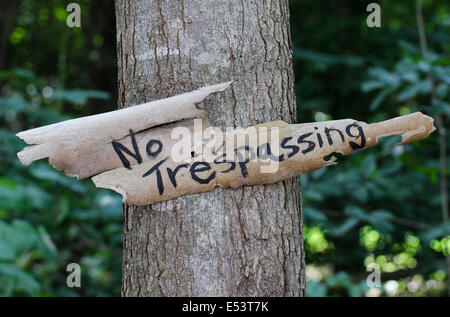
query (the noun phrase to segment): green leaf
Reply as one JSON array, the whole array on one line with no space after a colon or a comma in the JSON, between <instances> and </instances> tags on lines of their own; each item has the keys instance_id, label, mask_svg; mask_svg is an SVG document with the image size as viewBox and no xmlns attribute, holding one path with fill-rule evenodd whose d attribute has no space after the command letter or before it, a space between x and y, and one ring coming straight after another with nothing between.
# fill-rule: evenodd
<instances>
[{"instance_id":1,"label":"green leaf","mask_svg":"<svg viewBox=\"0 0 450 317\"><path fill-rule=\"evenodd\" d=\"M361 174L366 178L368 178L375 170L377 165L375 156L371 154L368 154L361 164L360 169Z\"/></svg>"},{"instance_id":2,"label":"green leaf","mask_svg":"<svg viewBox=\"0 0 450 317\"><path fill-rule=\"evenodd\" d=\"M12 248L14 249L16 255L20 254L26 250L35 246L38 240L38 235L34 228L27 222L22 220L15 219L11 224L0 221L0 240L8 244Z\"/></svg>"},{"instance_id":3,"label":"green leaf","mask_svg":"<svg viewBox=\"0 0 450 317\"><path fill-rule=\"evenodd\" d=\"M419 83L417 83L415 84L409 85L400 92L397 96L397 101L399 102L403 102L410 99L414 97L418 94L420 90L420 86Z\"/></svg>"},{"instance_id":4,"label":"green leaf","mask_svg":"<svg viewBox=\"0 0 450 317\"><path fill-rule=\"evenodd\" d=\"M404 50L407 52L417 55L418 55L421 53L419 48L415 45L405 40L401 39L398 41L399 46Z\"/></svg>"},{"instance_id":5,"label":"green leaf","mask_svg":"<svg viewBox=\"0 0 450 317\"><path fill-rule=\"evenodd\" d=\"M351 67L356 67L364 65L364 59L361 57L353 55L333 55L319 52L310 50L295 48L293 55L296 58L307 60L312 62L321 63L327 65L338 65L342 64Z\"/></svg>"},{"instance_id":6,"label":"green leaf","mask_svg":"<svg viewBox=\"0 0 450 317\"><path fill-rule=\"evenodd\" d=\"M356 284L352 284L348 289L349 295L351 297L360 297L364 296L364 293L369 290L369 286L367 285L367 281L363 279L360 283Z\"/></svg>"},{"instance_id":7,"label":"green leaf","mask_svg":"<svg viewBox=\"0 0 450 317\"><path fill-rule=\"evenodd\" d=\"M399 83L400 83L399 79L397 75L379 67L374 67L376 68L370 68L368 71L368 76L377 79L382 82L385 83L385 86L390 87L398 87Z\"/></svg>"},{"instance_id":8,"label":"green leaf","mask_svg":"<svg viewBox=\"0 0 450 317\"><path fill-rule=\"evenodd\" d=\"M0 263L0 276L8 280L13 285L14 289L21 291L29 295L33 296L37 296L41 287L39 283L29 274L17 267L11 264L4 263Z\"/></svg>"},{"instance_id":9,"label":"green leaf","mask_svg":"<svg viewBox=\"0 0 450 317\"><path fill-rule=\"evenodd\" d=\"M358 186L358 184L356 184L356 187L352 188L353 197L355 197L358 201L359 202L364 203L368 201L369 197L369 192L367 187L363 186Z\"/></svg>"},{"instance_id":10,"label":"green leaf","mask_svg":"<svg viewBox=\"0 0 450 317\"><path fill-rule=\"evenodd\" d=\"M450 58L442 57L435 59L432 61L432 65L433 65L450 66Z\"/></svg>"},{"instance_id":11,"label":"green leaf","mask_svg":"<svg viewBox=\"0 0 450 317\"><path fill-rule=\"evenodd\" d=\"M15 210L20 209L23 205L23 191L19 190L17 184L10 180L3 178L0 181L0 206L5 209Z\"/></svg>"},{"instance_id":12,"label":"green leaf","mask_svg":"<svg viewBox=\"0 0 450 317\"><path fill-rule=\"evenodd\" d=\"M13 260L15 257L15 251L13 247L6 242L2 240L0 240L0 260Z\"/></svg>"},{"instance_id":13,"label":"green leaf","mask_svg":"<svg viewBox=\"0 0 450 317\"><path fill-rule=\"evenodd\" d=\"M57 249L50 236L46 230L43 226L39 226L38 229L39 236L38 245L39 250L41 250L44 255L49 258L53 260L56 260L58 255Z\"/></svg>"},{"instance_id":14,"label":"green leaf","mask_svg":"<svg viewBox=\"0 0 450 317\"><path fill-rule=\"evenodd\" d=\"M313 280L307 280L306 283L306 296L309 297L323 297L327 296L327 287L322 283L317 282Z\"/></svg>"},{"instance_id":15,"label":"green leaf","mask_svg":"<svg viewBox=\"0 0 450 317\"><path fill-rule=\"evenodd\" d=\"M13 95L6 97L0 97L0 116L4 115L7 111L11 111L15 113L18 113L22 111L28 106L28 102L19 94L13 94Z\"/></svg>"},{"instance_id":16,"label":"green leaf","mask_svg":"<svg viewBox=\"0 0 450 317\"><path fill-rule=\"evenodd\" d=\"M369 80L362 83L361 88L362 92L366 93L375 90L386 87L385 86L385 84L383 82L374 80Z\"/></svg>"},{"instance_id":17,"label":"green leaf","mask_svg":"<svg viewBox=\"0 0 450 317\"><path fill-rule=\"evenodd\" d=\"M323 195L319 190L315 189L311 186L305 189L304 194L305 198L314 201L322 201L323 199Z\"/></svg>"},{"instance_id":18,"label":"green leaf","mask_svg":"<svg viewBox=\"0 0 450 317\"><path fill-rule=\"evenodd\" d=\"M424 80L417 83L410 85L406 86L397 96L397 100L398 102L402 102L406 101L415 97L419 94L429 94L431 90L431 86L429 81L428 80Z\"/></svg>"},{"instance_id":19,"label":"green leaf","mask_svg":"<svg viewBox=\"0 0 450 317\"><path fill-rule=\"evenodd\" d=\"M437 97L442 99L446 98L448 94L450 89L449 84L445 83L441 83L437 85L436 89L436 93Z\"/></svg>"},{"instance_id":20,"label":"green leaf","mask_svg":"<svg viewBox=\"0 0 450 317\"><path fill-rule=\"evenodd\" d=\"M87 188L79 181L74 178L65 175L61 172L54 169L47 164L40 164L38 165L32 166L29 170L32 175L37 178L51 181L53 183L69 188L74 191L78 193L82 194L87 192Z\"/></svg>"},{"instance_id":21,"label":"green leaf","mask_svg":"<svg viewBox=\"0 0 450 317\"><path fill-rule=\"evenodd\" d=\"M34 207L42 210L48 207L53 197L39 186L31 183L26 185L22 186L23 194L24 194L25 204L28 206Z\"/></svg>"},{"instance_id":22,"label":"green leaf","mask_svg":"<svg viewBox=\"0 0 450 317\"><path fill-rule=\"evenodd\" d=\"M308 217L315 221L322 222L326 221L327 219L326 215L325 215L317 209L309 206L305 206L303 209L303 211L305 215L305 217Z\"/></svg>"},{"instance_id":23,"label":"green leaf","mask_svg":"<svg viewBox=\"0 0 450 317\"><path fill-rule=\"evenodd\" d=\"M16 69L10 70L0 71L0 79L10 79L16 77L17 77L34 81L37 79L35 74L31 71L19 68L14 68Z\"/></svg>"},{"instance_id":24,"label":"green leaf","mask_svg":"<svg viewBox=\"0 0 450 317\"><path fill-rule=\"evenodd\" d=\"M382 220L389 220L393 218L394 217L392 213L386 210L383 210L379 209L381 210L376 210L370 213L369 217L373 219Z\"/></svg>"},{"instance_id":25,"label":"green leaf","mask_svg":"<svg viewBox=\"0 0 450 317\"><path fill-rule=\"evenodd\" d=\"M394 230L393 224L389 221L393 218L393 214L391 212L384 210L376 210L368 215L368 219L370 224L376 229L384 233L391 232Z\"/></svg>"},{"instance_id":26,"label":"green leaf","mask_svg":"<svg viewBox=\"0 0 450 317\"><path fill-rule=\"evenodd\" d=\"M375 97L370 104L369 109L372 111L374 111L378 109L381 104L396 88L390 87L389 87L380 91Z\"/></svg>"},{"instance_id":27,"label":"green leaf","mask_svg":"<svg viewBox=\"0 0 450 317\"><path fill-rule=\"evenodd\" d=\"M440 238L448 234L450 234L449 232L450 228L450 222L444 222L440 224L439 224L428 230L422 234L423 238L427 241L430 241L437 238Z\"/></svg>"},{"instance_id":28,"label":"green leaf","mask_svg":"<svg viewBox=\"0 0 450 317\"><path fill-rule=\"evenodd\" d=\"M326 284L330 287L335 287L342 286L347 288L351 286L352 284L351 279L348 273L344 272L345 271L341 271L336 273L329 278L327 279Z\"/></svg>"},{"instance_id":29,"label":"green leaf","mask_svg":"<svg viewBox=\"0 0 450 317\"><path fill-rule=\"evenodd\" d=\"M445 114L446 116L450 116L450 104L444 101L439 99L434 99L433 102L432 107L430 112L434 115L441 114Z\"/></svg>"},{"instance_id":30,"label":"green leaf","mask_svg":"<svg viewBox=\"0 0 450 317\"><path fill-rule=\"evenodd\" d=\"M425 73L428 73L431 69L431 65L427 62L423 60L420 60L418 64L418 68Z\"/></svg>"},{"instance_id":31,"label":"green leaf","mask_svg":"<svg viewBox=\"0 0 450 317\"><path fill-rule=\"evenodd\" d=\"M360 220L366 220L366 215L364 211L360 208L357 206L353 205L349 205L345 207L344 213L350 217L356 218Z\"/></svg>"},{"instance_id":32,"label":"green leaf","mask_svg":"<svg viewBox=\"0 0 450 317\"><path fill-rule=\"evenodd\" d=\"M414 71L409 71L400 74L402 80L403 80L412 84L417 83L417 82L419 79L419 75Z\"/></svg>"},{"instance_id":33,"label":"green leaf","mask_svg":"<svg viewBox=\"0 0 450 317\"><path fill-rule=\"evenodd\" d=\"M381 137L378 139L378 143L381 147L382 149L383 155L390 153L391 153L395 145L400 143L402 138L401 139L401 135L392 135L390 136L385 136ZM397 163L399 162L395 162L393 163Z\"/></svg>"},{"instance_id":34,"label":"green leaf","mask_svg":"<svg viewBox=\"0 0 450 317\"><path fill-rule=\"evenodd\" d=\"M350 219L346 219L341 225L334 228L330 230L330 234L334 236L338 237L342 236L354 228L359 222L359 220L355 218L348 218Z\"/></svg>"},{"instance_id":35,"label":"green leaf","mask_svg":"<svg viewBox=\"0 0 450 317\"><path fill-rule=\"evenodd\" d=\"M62 90L56 91L52 97L52 99L66 101L71 103L80 104L85 104L89 98L95 99L110 100L110 94L103 91L92 90L74 89L70 90Z\"/></svg>"}]
</instances>

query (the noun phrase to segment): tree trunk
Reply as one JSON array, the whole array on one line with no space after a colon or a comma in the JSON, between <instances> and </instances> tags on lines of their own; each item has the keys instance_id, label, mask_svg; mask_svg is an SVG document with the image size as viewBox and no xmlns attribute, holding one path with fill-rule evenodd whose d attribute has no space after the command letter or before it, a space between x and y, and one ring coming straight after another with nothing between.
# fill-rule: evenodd
<instances>
[{"instance_id":1,"label":"tree trunk","mask_svg":"<svg viewBox=\"0 0 450 317\"><path fill-rule=\"evenodd\" d=\"M232 88L208 97L202 104L208 111L211 124L222 128L244 126L280 119L290 123L296 120L296 111L289 20L288 1L234 0L230 1L216 0L140 0L132 1L116 0L119 107L126 107L196 89L206 85L233 80ZM124 205L123 296L303 296L305 292L305 272L299 178L294 178L272 185L248 186L237 189L217 188L210 192L185 196L169 201L142 207Z\"/></svg>"}]
</instances>

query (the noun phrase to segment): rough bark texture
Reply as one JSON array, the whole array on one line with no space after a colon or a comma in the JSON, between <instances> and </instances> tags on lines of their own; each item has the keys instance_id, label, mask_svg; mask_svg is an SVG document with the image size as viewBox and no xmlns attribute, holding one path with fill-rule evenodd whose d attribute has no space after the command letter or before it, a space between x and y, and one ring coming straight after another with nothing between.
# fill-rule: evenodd
<instances>
[{"instance_id":1,"label":"rough bark texture","mask_svg":"<svg viewBox=\"0 0 450 317\"><path fill-rule=\"evenodd\" d=\"M138 0L132 1L116 0L119 101L119 107L126 107L192 90L210 84L233 80L232 88L207 98L202 105L208 111L211 124L222 127L244 126L279 119L292 123L296 117L289 21L288 1L234 0L230 1L216 0ZM267 186L247 186L236 190L216 188L211 192L181 197L175 200L143 207L124 205L123 296L304 296L305 275L299 178L294 179Z\"/></svg>"}]
</instances>

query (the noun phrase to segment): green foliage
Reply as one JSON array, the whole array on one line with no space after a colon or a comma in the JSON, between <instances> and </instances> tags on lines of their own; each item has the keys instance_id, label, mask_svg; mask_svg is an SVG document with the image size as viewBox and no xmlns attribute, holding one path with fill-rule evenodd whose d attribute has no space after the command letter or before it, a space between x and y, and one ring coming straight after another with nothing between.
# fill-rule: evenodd
<instances>
[{"instance_id":1,"label":"green foliage","mask_svg":"<svg viewBox=\"0 0 450 317\"><path fill-rule=\"evenodd\" d=\"M307 280L306 284L307 296L314 297L321 297L330 296L334 297L341 296L359 297L364 296L369 289L365 280L357 282L353 280L351 276L347 272L341 271L327 277L324 282L319 282L313 279Z\"/></svg>"},{"instance_id":2,"label":"green foliage","mask_svg":"<svg viewBox=\"0 0 450 317\"><path fill-rule=\"evenodd\" d=\"M20 166L15 153L25 146L15 135L16 131L71 118L62 111L75 104L83 106L89 98L109 99L109 94L98 91L78 89L74 90L54 89L50 87L46 80L39 78L29 71L17 69L0 72L0 78L8 83L2 89L7 92L0 98L0 133L1 137L0 146L1 157L0 176L0 296L28 295L33 296L64 296L93 295L98 296L117 295L120 291L120 275L122 236L121 218L122 212L120 197L108 191L97 190L89 181L79 181L53 169L47 162L39 161L27 167ZM69 289L66 285L66 266L73 262L80 263L82 271L82 288Z\"/></svg>"},{"instance_id":3,"label":"green foliage","mask_svg":"<svg viewBox=\"0 0 450 317\"><path fill-rule=\"evenodd\" d=\"M418 143L394 147L400 137L382 138L376 147L339 159L338 167L327 167L301 177L303 201L305 244L307 263L315 269L330 265L329 273L318 278L307 270L307 295L312 296L351 296L355 294L370 296L386 295L391 296L433 296L446 294L447 283L445 258L450 246L449 225L442 222L439 176L440 170L438 132ZM367 1L316 3L298 0L291 2L292 24L297 101L299 105L299 121L329 120L349 117L368 122L378 121L420 110L433 117L439 114L443 116L444 124L449 125L450 98L449 87L450 71L448 22L449 12L443 1L423 2L424 17L430 54L422 58L418 40L414 2L397 2L381 1L383 27L371 29L365 26ZM366 267L371 263L380 264L382 273L382 289L355 291L359 285L365 285ZM447 157L447 176L450 161ZM341 287L336 288L336 279ZM447 148L450 143L447 135Z\"/></svg>"},{"instance_id":4,"label":"green foliage","mask_svg":"<svg viewBox=\"0 0 450 317\"><path fill-rule=\"evenodd\" d=\"M368 70L368 80L363 82L361 88L363 92L377 92L370 106L371 111L377 110L387 97L392 97L397 103L405 105L400 110L400 112L409 112L412 110L423 110L434 116L438 114L450 115L450 106L447 102L450 98L450 72L449 59L433 54L430 58L424 59L419 57L409 56L396 63L394 71L389 71L381 67L373 67ZM422 107L417 103L423 97L430 99L432 93L436 94L431 107ZM429 74L434 79L433 83L435 91L433 93Z\"/></svg>"}]
</instances>

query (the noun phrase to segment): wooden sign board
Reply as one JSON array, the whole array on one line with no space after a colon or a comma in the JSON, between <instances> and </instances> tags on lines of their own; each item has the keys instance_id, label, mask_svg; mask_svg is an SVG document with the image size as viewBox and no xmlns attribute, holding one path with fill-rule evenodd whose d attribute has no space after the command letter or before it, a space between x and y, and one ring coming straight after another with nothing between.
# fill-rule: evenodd
<instances>
[{"instance_id":1,"label":"wooden sign board","mask_svg":"<svg viewBox=\"0 0 450 317\"><path fill-rule=\"evenodd\" d=\"M400 145L424 139L435 130L433 119L419 112L372 124L349 119L297 124L288 124L282 121L269 122L244 128L222 130L210 125L205 112L195 106L211 93L226 90L230 82L199 89L195 91L117 111L71 120L21 132L16 135L30 145L17 154L20 160L25 166L38 159L48 157L51 165L69 175L80 179L91 177L96 186L114 190L122 194L124 203L143 205L175 198L184 195L210 191L216 186L236 188L245 185L266 184L273 183L321 168L327 165L336 165L334 157L327 161L323 159L333 153L349 154L375 145L381 136L401 135Z\"/></svg>"}]
</instances>

